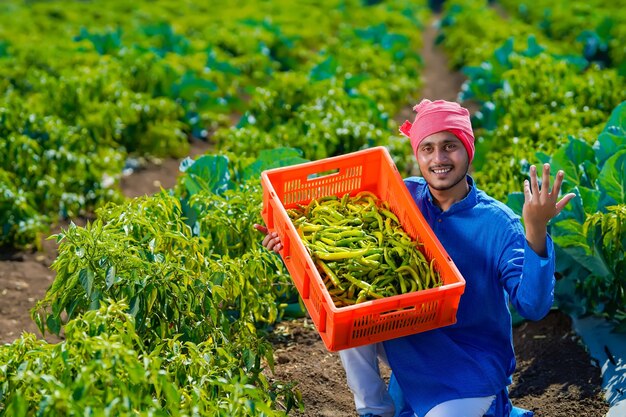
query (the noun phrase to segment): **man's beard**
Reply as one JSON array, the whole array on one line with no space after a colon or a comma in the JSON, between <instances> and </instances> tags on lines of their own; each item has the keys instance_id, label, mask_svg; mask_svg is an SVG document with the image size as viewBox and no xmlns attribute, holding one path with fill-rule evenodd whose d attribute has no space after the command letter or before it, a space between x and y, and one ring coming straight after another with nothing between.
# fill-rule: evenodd
<instances>
[{"instance_id":1,"label":"man's beard","mask_svg":"<svg viewBox=\"0 0 626 417\"><path fill-rule=\"evenodd\" d=\"M433 184L429 183L429 187L435 190L440 191L444 191L449 190L453 188L458 185L461 181L465 180L468 172L469 170L469 162L468 165L464 171L464 173L454 180L452 185L437 186Z\"/></svg>"}]
</instances>

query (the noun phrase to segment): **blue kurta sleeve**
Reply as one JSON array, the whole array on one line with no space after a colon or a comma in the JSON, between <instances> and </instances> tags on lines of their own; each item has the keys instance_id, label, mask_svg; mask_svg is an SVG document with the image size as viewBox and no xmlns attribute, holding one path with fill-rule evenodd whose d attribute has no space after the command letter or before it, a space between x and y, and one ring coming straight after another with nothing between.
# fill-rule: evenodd
<instances>
[{"instance_id":1,"label":"blue kurta sleeve","mask_svg":"<svg viewBox=\"0 0 626 417\"><path fill-rule=\"evenodd\" d=\"M529 246L524 234L517 231L507 243L500 262L502 284L509 295L510 302L520 315L529 320L540 320L549 312L554 300L554 292L555 280L554 276L555 262L553 243L549 235L546 237L547 257L541 257Z\"/></svg>"}]
</instances>

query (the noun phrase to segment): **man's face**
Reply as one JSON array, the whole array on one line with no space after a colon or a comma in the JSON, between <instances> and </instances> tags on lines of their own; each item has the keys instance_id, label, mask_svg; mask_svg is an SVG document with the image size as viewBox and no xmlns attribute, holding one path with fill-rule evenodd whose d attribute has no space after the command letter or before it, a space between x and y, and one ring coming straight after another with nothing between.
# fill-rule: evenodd
<instances>
[{"instance_id":1,"label":"man's face","mask_svg":"<svg viewBox=\"0 0 626 417\"><path fill-rule=\"evenodd\" d=\"M469 159L468 154L462 143L452 132L442 131L431 135L424 138L418 147L417 154L417 161L422 175L431 188L436 190L443 191L450 190L459 184L464 180L469 168Z\"/></svg>"}]
</instances>

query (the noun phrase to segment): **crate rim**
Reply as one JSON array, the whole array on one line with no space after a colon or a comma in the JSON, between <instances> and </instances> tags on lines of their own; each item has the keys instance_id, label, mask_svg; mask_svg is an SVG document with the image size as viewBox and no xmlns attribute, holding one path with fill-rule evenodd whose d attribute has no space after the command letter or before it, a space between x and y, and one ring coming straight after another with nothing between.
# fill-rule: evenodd
<instances>
[{"instance_id":1,"label":"crate rim","mask_svg":"<svg viewBox=\"0 0 626 417\"><path fill-rule=\"evenodd\" d=\"M289 171L296 168L300 169L312 167L317 167L321 161L328 163L345 159L346 156L355 157L372 153L381 152L386 159L390 162L394 162L388 150L385 146L376 146L340 155L332 156L312 161L309 161L282 167L277 167L261 171L261 176L267 178L270 174ZM396 173L395 163L393 164ZM271 185L271 182L267 183ZM274 188L272 184L272 189Z\"/></svg>"}]
</instances>

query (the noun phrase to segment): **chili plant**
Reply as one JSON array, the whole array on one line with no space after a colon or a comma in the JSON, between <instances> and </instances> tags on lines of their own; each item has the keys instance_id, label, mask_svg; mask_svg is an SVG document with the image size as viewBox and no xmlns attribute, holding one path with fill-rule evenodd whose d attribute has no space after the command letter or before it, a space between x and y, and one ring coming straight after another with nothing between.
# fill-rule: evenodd
<instances>
[{"instance_id":1,"label":"chili plant","mask_svg":"<svg viewBox=\"0 0 626 417\"><path fill-rule=\"evenodd\" d=\"M219 339L237 338L242 328L253 328L256 321L272 322L279 315L273 298L276 293L275 271L279 269L279 259L259 248L238 258L221 258L212 256L212 248L204 237L193 236L190 226L185 223L178 199L163 192L150 197L137 199L125 205L109 206L98 212L100 218L82 228L73 225L57 236L59 243L59 255L51 267L58 273L52 286L31 312L41 331L59 333L64 322L62 312L68 320L85 311L97 308L103 299L128 300L130 312L136 320L137 330L147 345L152 345L162 339L181 334L181 339L198 342L211 337Z\"/></svg>"},{"instance_id":2,"label":"chili plant","mask_svg":"<svg viewBox=\"0 0 626 417\"><path fill-rule=\"evenodd\" d=\"M301 400L290 384L270 383L260 371L260 357L244 344L216 343L211 340L196 344L175 338L158 342L151 351L146 349L140 335L136 330L134 317L126 312L129 306L123 301L117 303L105 300L99 309L90 311L69 321L65 328L65 341L54 345L36 339L34 335L25 333L12 344L0 347L0 416L80 416L84 415L105 416L190 416L197 415L232 416L284 416L289 409L301 405ZM260 343L265 349L268 343L250 338L248 344ZM272 368L271 354L261 350L269 360L268 365ZM239 349L243 349L245 361L239 359Z\"/></svg>"}]
</instances>

